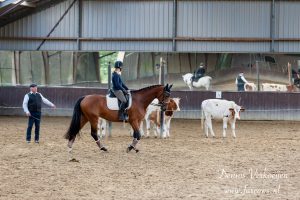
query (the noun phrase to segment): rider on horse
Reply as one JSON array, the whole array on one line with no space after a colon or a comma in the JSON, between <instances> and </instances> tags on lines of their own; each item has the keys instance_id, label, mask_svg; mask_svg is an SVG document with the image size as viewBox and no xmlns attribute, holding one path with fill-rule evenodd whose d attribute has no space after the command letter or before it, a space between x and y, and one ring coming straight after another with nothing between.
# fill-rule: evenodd
<instances>
[{"instance_id":1,"label":"rider on horse","mask_svg":"<svg viewBox=\"0 0 300 200\"><path fill-rule=\"evenodd\" d=\"M121 78L121 74L123 63L120 61L116 61L115 64L115 69L112 75L112 82L113 86L112 90L114 94L118 99L120 101L121 101L119 113L119 120L123 120L128 121L128 116L126 112L125 111L127 104L127 100L126 95L130 94L129 93L128 88L123 82Z\"/></svg>"},{"instance_id":2,"label":"rider on horse","mask_svg":"<svg viewBox=\"0 0 300 200\"><path fill-rule=\"evenodd\" d=\"M196 82L201 78L204 76L205 72L205 70L203 66L203 63L200 63L200 65L198 69L196 69L198 70L194 72L194 76L192 78L192 82L196 81L194 82Z\"/></svg>"},{"instance_id":3,"label":"rider on horse","mask_svg":"<svg viewBox=\"0 0 300 200\"><path fill-rule=\"evenodd\" d=\"M300 69L299 67L298 72L296 70L292 69L292 76L294 84L296 87L300 88Z\"/></svg>"}]
</instances>

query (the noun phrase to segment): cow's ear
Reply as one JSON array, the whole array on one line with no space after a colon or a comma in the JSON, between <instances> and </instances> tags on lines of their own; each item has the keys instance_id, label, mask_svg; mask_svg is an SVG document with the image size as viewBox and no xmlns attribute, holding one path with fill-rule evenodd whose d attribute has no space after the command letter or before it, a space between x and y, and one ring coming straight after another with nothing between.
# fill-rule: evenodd
<instances>
[{"instance_id":1,"label":"cow's ear","mask_svg":"<svg viewBox=\"0 0 300 200\"><path fill-rule=\"evenodd\" d=\"M243 107L241 107L240 111L243 112L245 111L245 108Z\"/></svg>"},{"instance_id":2,"label":"cow's ear","mask_svg":"<svg viewBox=\"0 0 300 200\"><path fill-rule=\"evenodd\" d=\"M234 109L233 108L229 108L229 111L234 111Z\"/></svg>"}]
</instances>

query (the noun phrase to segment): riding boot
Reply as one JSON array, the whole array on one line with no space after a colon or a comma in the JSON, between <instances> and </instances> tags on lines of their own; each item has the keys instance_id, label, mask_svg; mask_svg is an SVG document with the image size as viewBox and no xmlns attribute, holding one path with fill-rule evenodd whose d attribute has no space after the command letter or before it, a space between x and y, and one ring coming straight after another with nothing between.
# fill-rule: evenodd
<instances>
[{"instance_id":1,"label":"riding boot","mask_svg":"<svg viewBox=\"0 0 300 200\"><path fill-rule=\"evenodd\" d=\"M127 103L123 103L125 104L122 106L124 106L122 110L123 112L122 111L123 116L123 120L126 121L128 121L128 115L126 111L125 112L126 106Z\"/></svg>"},{"instance_id":2,"label":"riding boot","mask_svg":"<svg viewBox=\"0 0 300 200\"><path fill-rule=\"evenodd\" d=\"M118 114L119 120L123 121L124 119L124 115L123 114L124 111L123 106L124 108L123 104L125 103L121 102Z\"/></svg>"},{"instance_id":3,"label":"riding boot","mask_svg":"<svg viewBox=\"0 0 300 200\"><path fill-rule=\"evenodd\" d=\"M128 121L128 117L126 113L125 114L126 103L125 102L121 102L120 106L119 115L119 120L124 121Z\"/></svg>"}]
</instances>

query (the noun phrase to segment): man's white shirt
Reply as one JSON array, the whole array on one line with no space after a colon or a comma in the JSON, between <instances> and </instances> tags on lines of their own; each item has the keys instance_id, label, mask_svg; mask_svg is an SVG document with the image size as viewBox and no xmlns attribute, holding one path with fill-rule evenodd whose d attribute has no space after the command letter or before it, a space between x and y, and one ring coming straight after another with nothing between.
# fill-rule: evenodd
<instances>
[{"instance_id":1,"label":"man's white shirt","mask_svg":"<svg viewBox=\"0 0 300 200\"><path fill-rule=\"evenodd\" d=\"M242 77L241 75L241 79L246 83L248 83L248 82L243 75ZM235 83L238 84L238 82L237 77Z\"/></svg>"},{"instance_id":2,"label":"man's white shirt","mask_svg":"<svg viewBox=\"0 0 300 200\"><path fill-rule=\"evenodd\" d=\"M29 96L27 93L24 97L23 104L23 109L26 114L29 113L30 113L28 109L28 106ZM44 103L49 106L52 107L54 106L54 104L44 97L43 96L42 94L37 92L36 94L40 94L41 98L43 102ZM30 92L31 95L33 92Z\"/></svg>"}]
</instances>

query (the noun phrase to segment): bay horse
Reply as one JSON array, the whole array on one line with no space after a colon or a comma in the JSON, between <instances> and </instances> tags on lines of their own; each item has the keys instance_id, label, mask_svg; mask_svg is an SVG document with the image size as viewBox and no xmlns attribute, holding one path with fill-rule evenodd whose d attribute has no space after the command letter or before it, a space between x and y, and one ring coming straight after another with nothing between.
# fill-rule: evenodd
<instances>
[{"instance_id":1,"label":"bay horse","mask_svg":"<svg viewBox=\"0 0 300 200\"><path fill-rule=\"evenodd\" d=\"M120 122L118 115L118 111L111 110L107 107L107 103L105 95L95 95L89 95L79 98L75 104L72 119L68 130L65 135L65 137L68 141L69 153L72 153L72 146L75 140L76 136L85 124L89 122L91 126L91 135L100 149L100 150L107 151L107 148L100 142L100 138L98 138L97 131L98 118L100 117L113 122ZM141 122L144 118L148 105L156 98L158 99L160 104L164 105L169 102L172 85L167 84L166 86L160 85L155 85L140 89L141 90L132 91L132 104L128 112L129 117L128 122L130 124L134 131L132 144L127 147L127 153L133 149L138 153L136 146L141 137L139 128Z\"/></svg>"}]
</instances>

